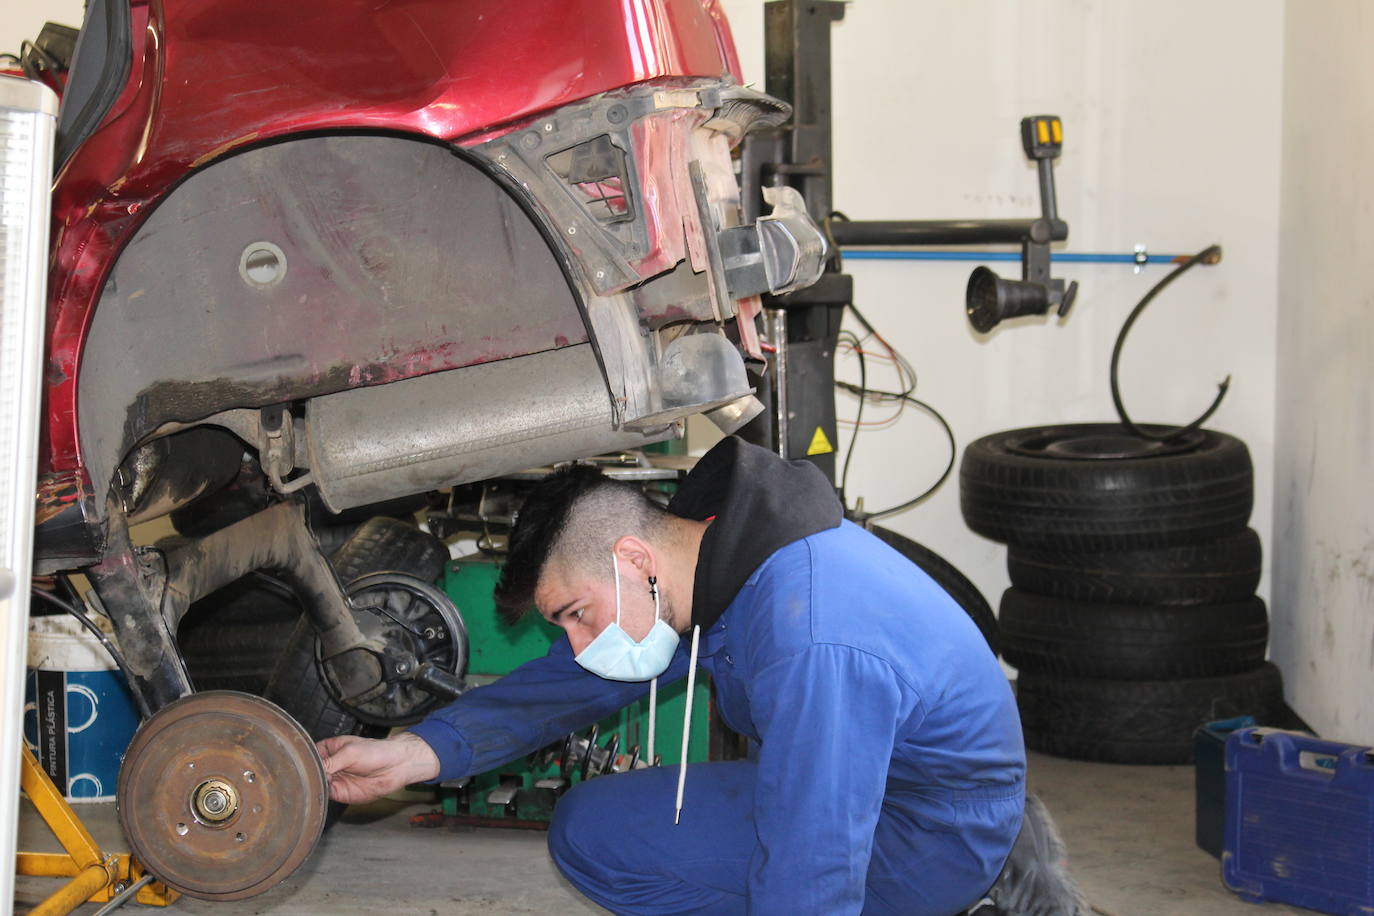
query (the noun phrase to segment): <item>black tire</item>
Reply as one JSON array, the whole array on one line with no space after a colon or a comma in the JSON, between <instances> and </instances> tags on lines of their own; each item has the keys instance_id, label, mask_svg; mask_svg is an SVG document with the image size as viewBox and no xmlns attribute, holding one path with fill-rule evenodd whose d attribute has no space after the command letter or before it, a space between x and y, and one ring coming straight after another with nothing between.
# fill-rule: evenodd
<instances>
[{"instance_id":1,"label":"black tire","mask_svg":"<svg viewBox=\"0 0 1374 916\"><path fill-rule=\"evenodd\" d=\"M257 694L279 705L305 727L315 740L342 734L364 733L357 722L334 702L321 681L314 656L314 631L303 615L300 602L283 583L267 574L253 573L194 603L178 629L178 641L193 682L197 690L232 689ZM442 573L448 555L443 543L409 523L380 516L360 525L330 560L344 584L372 572L397 571L432 582ZM159 541L159 548L173 550L186 539L173 537Z\"/></svg>"},{"instance_id":2,"label":"black tire","mask_svg":"<svg viewBox=\"0 0 1374 916\"><path fill-rule=\"evenodd\" d=\"M325 525L313 527L312 532L315 536L320 548L320 552L327 557L333 557L357 530L359 526L355 524L340 524L336 525Z\"/></svg>"},{"instance_id":3,"label":"black tire","mask_svg":"<svg viewBox=\"0 0 1374 916\"><path fill-rule=\"evenodd\" d=\"M262 695L278 705L300 723L315 741L346 734L376 738L385 737L389 729L360 722L337 702L326 686L316 661L314 628L299 608ZM362 576L381 571L403 572L432 583L441 574L449 556L442 542L409 523L397 519L379 516L361 524L330 559L338 578L344 585ZM330 800L326 817L327 829L339 820L347 805Z\"/></svg>"},{"instance_id":4,"label":"black tire","mask_svg":"<svg viewBox=\"0 0 1374 916\"><path fill-rule=\"evenodd\" d=\"M271 574L258 570L192 603L179 623L176 635L178 646L195 690L233 690L261 695L276 665L280 648L289 636L300 613L298 600L288 586ZM155 546L165 554L171 554L194 539L176 533L159 539Z\"/></svg>"},{"instance_id":5,"label":"black tire","mask_svg":"<svg viewBox=\"0 0 1374 916\"><path fill-rule=\"evenodd\" d=\"M983 437L966 446L960 470L961 508L967 525L978 534L1015 546L1065 551L1094 552L1132 550L1206 541L1244 530L1253 503L1253 472L1247 448L1238 438L1208 430L1198 430L1180 446L1163 446L1129 435L1120 424L1075 424L1010 430ZM1141 426L1150 432L1164 433L1168 427ZM1117 453L1144 457L1093 457Z\"/></svg>"},{"instance_id":6,"label":"black tire","mask_svg":"<svg viewBox=\"0 0 1374 916\"><path fill-rule=\"evenodd\" d=\"M261 696L277 664L279 651L289 638L300 615L300 604L288 587L267 575L255 572L192 604L179 626L176 637L195 690L235 690Z\"/></svg>"},{"instance_id":7,"label":"black tire","mask_svg":"<svg viewBox=\"0 0 1374 916\"><path fill-rule=\"evenodd\" d=\"M1253 715L1262 723L1284 716L1281 675L1274 665L1267 663L1252 671L1224 677L1183 680L1125 681L1063 677L1027 672L1018 677L1017 694L1026 744L1029 749L1072 759L1135 764L1185 764L1192 761L1194 733L1203 723L1241 715Z\"/></svg>"},{"instance_id":8,"label":"black tire","mask_svg":"<svg viewBox=\"0 0 1374 916\"><path fill-rule=\"evenodd\" d=\"M198 498L192 502L171 512L169 519L175 531L187 537L203 537L264 510L273 502L274 496L254 459L248 459L238 478L226 486Z\"/></svg>"},{"instance_id":9,"label":"black tire","mask_svg":"<svg viewBox=\"0 0 1374 916\"><path fill-rule=\"evenodd\" d=\"M1003 656L1020 671L1079 677L1136 680L1215 677L1252 670L1263 663L1269 634L1265 603L1256 596L1234 602L1194 606L1138 605L1079 602L1039 595L1012 588L1003 594L1000 611Z\"/></svg>"},{"instance_id":10,"label":"black tire","mask_svg":"<svg viewBox=\"0 0 1374 916\"><path fill-rule=\"evenodd\" d=\"M1027 591L1073 600L1127 604L1155 604L1178 605L1239 601L1253 594L1261 577L1262 550L1258 533L1248 528L1241 532L1201 543L1162 548L1102 553L1081 553L1012 547L1008 552L1008 569L1013 586Z\"/></svg>"},{"instance_id":11,"label":"black tire","mask_svg":"<svg viewBox=\"0 0 1374 916\"><path fill-rule=\"evenodd\" d=\"M448 559L447 549L441 541L407 521L380 516L365 521L330 559L336 574L345 585L362 576L383 571L401 572L432 584L443 572Z\"/></svg>"},{"instance_id":12,"label":"black tire","mask_svg":"<svg viewBox=\"0 0 1374 916\"><path fill-rule=\"evenodd\" d=\"M283 644L275 667L262 695L283 708L304 727L314 740L345 734L377 735L386 730L361 724L337 703L324 684L316 662L315 650L316 636L313 626L298 610L293 628ZM409 523L388 517L376 517L362 524L334 555L331 562L340 581L346 584L364 575L385 571L401 572L429 582L436 581L449 557L443 543Z\"/></svg>"},{"instance_id":13,"label":"black tire","mask_svg":"<svg viewBox=\"0 0 1374 916\"><path fill-rule=\"evenodd\" d=\"M892 530L874 525L871 532L920 568L947 592L965 611L981 632L995 656L1001 647L998 621L991 607L976 586L953 565L930 549Z\"/></svg>"}]
</instances>

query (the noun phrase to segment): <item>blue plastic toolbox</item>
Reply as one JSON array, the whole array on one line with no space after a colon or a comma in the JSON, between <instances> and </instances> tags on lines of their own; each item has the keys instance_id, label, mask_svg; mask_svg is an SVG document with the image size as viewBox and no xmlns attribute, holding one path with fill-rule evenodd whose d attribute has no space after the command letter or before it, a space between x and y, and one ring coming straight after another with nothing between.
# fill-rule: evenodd
<instances>
[{"instance_id":1,"label":"blue plastic toolbox","mask_svg":"<svg viewBox=\"0 0 1374 916\"><path fill-rule=\"evenodd\" d=\"M1248 728L1233 732L1226 742L1226 777L1225 828L1222 870L1225 885L1250 900L1283 902L1342 916L1374 916L1374 749L1322 740L1301 733Z\"/></svg>"}]
</instances>

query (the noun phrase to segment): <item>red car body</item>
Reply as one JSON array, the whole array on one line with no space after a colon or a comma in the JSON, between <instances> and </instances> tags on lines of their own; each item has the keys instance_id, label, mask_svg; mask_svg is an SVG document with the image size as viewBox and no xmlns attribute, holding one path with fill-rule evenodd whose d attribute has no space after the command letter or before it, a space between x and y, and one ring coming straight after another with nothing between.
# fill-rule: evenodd
<instances>
[{"instance_id":1,"label":"red car body","mask_svg":"<svg viewBox=\"0 0 1374 916\"><path fill-rule=\"evenodd\" d=\"M290 15L264 17L261 5L249 2L168 3L140 0L133 4L134 59L130 79L102 125L65 164L54 187L54 229L46 470L69 471L81 466L76 433L76 380L93 306L115 254L137 226L142 215L190 172L239 148L295 133L357 128L414 133L462 145L515 129L538 114L599 93L648 81L736 76L740 70L729 28L716 0L580 0L572 4L539 0L478 0L382 4L312 0L294 4Z\"/></svg>"}]
</instances>

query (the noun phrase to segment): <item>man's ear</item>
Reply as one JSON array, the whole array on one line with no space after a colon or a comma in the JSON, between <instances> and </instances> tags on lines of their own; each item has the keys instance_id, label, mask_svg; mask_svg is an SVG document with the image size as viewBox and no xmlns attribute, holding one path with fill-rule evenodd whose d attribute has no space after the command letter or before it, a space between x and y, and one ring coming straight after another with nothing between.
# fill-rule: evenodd
<instances>
[{"instance_id":1,"label":"man's ear","mask_svg":"<svg viewBox=\"0 0 1374 916\"><path fill-rule=\"evenodd\" d=\"M656 560L652 548L644 541L633 535L626 535L619 538L613 545L613 551L623 568L633 567L646 577L656 574Z\"/></svg>"}]
</instances>

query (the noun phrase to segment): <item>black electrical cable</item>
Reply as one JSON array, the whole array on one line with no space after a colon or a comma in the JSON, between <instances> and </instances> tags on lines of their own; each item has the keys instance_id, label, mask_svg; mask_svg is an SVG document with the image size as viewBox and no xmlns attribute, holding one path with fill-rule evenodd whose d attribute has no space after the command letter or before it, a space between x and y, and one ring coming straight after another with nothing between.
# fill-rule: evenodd
<instances>
[{"instance_id":1,"label":"black electrical cable","mask_svg":"<svg viewBox=\"0 0 1374 916\"><path fill-rule=\"evenodd\" d=\"M249 574L269 591L288 601L299 601L298 595L287 583L280 578L268 572L261 570L257 570Z\"/></svg>"},{"instance_id":2,"label":"black electrical cable","mask_svg":"<svg viewBox=\"0 0 1374 916\"><path fill-rule=\"evenodd\" d=\"M846 455L841 476L841 496L846 492L848 473L860 431L864 404L870 398L881 401L897 401L900 406L894 420L901 415L908 403L925 411L935 418L945 431L950 447L950 459L940 477L928 488L917 496L898 505L875 513L861 513L864 519L875 519L899 513L922 502L935 492L950 475L957 457L957 443L951 427L942 415L931 405L913 396L917 383L917 375L909 361L883 338L858 308L851 302L846 305L866 331L866 337L861 339L851 332L846 332L860 361L860 383L857 387L851 383L836 381L834 386L857 396L859 401L854 430ZM863 342L869 336L879 341L891 357L896 370L901 391L895 392L867 388ZM840 247L836 244L830 226L832 220L849 221L849 217L840 210L830 212L822 222L822 227L832 252L832 257L836 270L843 270L843 259Z\"/></svg>"},{"instance_id":3,"label":"black electrical cable","mask_svg":"<svg viewBox=\"0 0 1374 916\"><path fill-rule=\"evenodd\" d=\"M868 519L878 519L897 514L915 506L933 495L951 474L957 458L957 442L951 427L942 414L931 405L909 395L904 395L902 399L925 411L937 420L946 434L950 448L950 456L946 466L938 479L924 491L915 497L893 507L869 514Z\"/></svg>"},{"instance_id":4,"label":"black electrical cable","mask_svg":"<svg viewBox=\"0 0 1374 916\"><path fill-rule=\"evenodd\" d=\"M930 497L945 481L951 473L957 458L957 443L951 427L942 414L931 405L910 395L901 395L891 392L875 392L870 389L869 393L892 397L900 397L904 402L909 403L925 411L937 420L946 434L950 448L950 456L946 466L939 478L928 488L915 497L895 506L875 512L862 514L863 520L873 520L897 514L910 508ZM856 387L848 383L836 382L837 386L856 392Z\"/></svg>"},{"instance_id":5,"label":"black electrical cable","mask_svg":"<svg viewBox=\"0 0 1374 916\"><path fill-rule=\"evenodd\" d=\"M900 404L898 412L892 419L897 419L908 404L914 405L934 417L944 430L950 444L950 458L940 477L927 489L915 497L893 507L873 513L860 513L861 517L866 520L889 516L909 509L931 496L949 476L957 459L957 441L950 426L942 414L931 405L913 396L917 383L915 370L904 356L891 346L853 303L846 304L867 333L864 339L859 338L852 332L846 332L849 338L855 342L854 348L860 360L860 385L836 380L835 387L855 395L859 398L860 408L855 420L855 428L846 457L841 480L841 494L846 491L848 469L861 427L859 423L865 401L872 399L878 401L896 401ZM901 392L867 388L862 342L871 336L879 341L891 356L898 375ZM846 218L837 211L830 215Z\"/></svg>"},{"instance_id":6,"label":"black electrical cable","mask_svg":"<svg viewBox=\"0 0 1374 916\"><path fill-rule=\"evenodd\" d=\"M846 490L848 474L850 465L861 428L862 417L866 398L860 394L855 420L855 425L846 454L842 471L840 493L843 501ZM866 365L865 358L859 338L851 332L846 331L841 334L841 338L848 337L853 343L854 350L859 359L860 381L860 389L866 391Z\"/></svg>"},{"instance_id":7,"label":"black electrical cable","mask_svg":"<svg viewBox=\"0 0 1374 916\"><path fill-rule=\"evenodd\" d=\"M1133 435L1146 440L1163 442L1180 438L1197 429L1215 413L1228 391L1231 380L1230 374L1218 385L1218 394L1203 414L1189 424L1164 434L1153 434L1140 429L1127 414L1119 389L1118 370L1119 361L1127 333L1148 304L1165 288L1177 278L1200 262L1215 263L1220 259L1221 249L1220 245L1212 245L1189 258L1152 287L1129 314L1116 339L1112 354L1109 377L1112 399L1117 413L1123 424Z\"/></svg>"},{"instance_id":8,"label":"black electrical cable","mask_svg":"<svg viewBox=\"0 0 1374 916\"><path fill-rule=\"evenodd\" d=\"M863 314L853 303L848 303L847 307L864 328L868 336L872 336L881 342L891 355L898 368L899 379L903 384L901 395L909 395L914 393L917 383L916 372L907 359L898 352L876 330ZM895 398L900 396L894 393L875 392ZM901 377L904 372L906 377Z\"/></svg>"},{"instance_id":9,"label":"black electrical cable","mask_svg":"<svg viewBox=\"0 0 1374 916\"><path fill-rule=\"evenodd\" d=\"M840 247L836 242L830 227L831 221L835 219L848 222L850 218L841 211L835 210L830 212L822 222L821 227L824 233L830 249L830 258L834 263L836 272L843 272L843 257Z\"/></svg>"},{"instance_id":10,"label":"black electrical cable","mask_svg":"<svg viewBox=\"0 0 1374 916\"><path fill-rule=\"evenodd\" d=\"M85 607L77 589L69 575L65 574L58 574L53 577L55 582L61 589L69 603L78 607ZM102 608L96 607L95 612L103 616L104 612Z\"/></svg>"},{"instance_id":11,"label":"black electrical cable","mask_svg":"<svg viewBox=\"0 0 1374 916\"><path fill-rule=\"evenodd\" d=\"M20 57L21 68L29 79L42 82L40 74L45 70L56 75L62 68L58 60L31 40L25 40L21 42ZM42 66L34 65L35 58Z\"/></svg>"},{"instance_id":12,"label":"black electrical cable","mask_svg":"<svg viewBox=\"0 0 1374 916\"><path fill-rule=\"evenodd\" d=\"M79 621L104 647L131 685L134 681L129 667L121 652L91 618L74 604L33 585L30 590L33 595L46 600L65 611ZM147 719L152 713L140 691L130 689L138 706L142 717Z\"/></svg>"}]
</instances>

